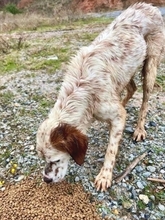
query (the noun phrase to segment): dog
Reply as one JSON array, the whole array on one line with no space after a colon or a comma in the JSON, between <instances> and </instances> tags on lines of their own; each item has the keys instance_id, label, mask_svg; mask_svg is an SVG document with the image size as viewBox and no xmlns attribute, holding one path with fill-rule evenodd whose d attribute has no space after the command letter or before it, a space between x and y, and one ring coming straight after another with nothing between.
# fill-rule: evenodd
<instances>
[{"instance_id":1,"label":"dog","mask_svg":"<svg viewBox=\"0 0 165 220\"><path fill-rule=\"evenodd\" d=\"M143 90L143 98L137 124L133 136L134 141L140 141L146 139L146 132L144 127L147 110L147 104L151 92L154 86L158 66L164 53L165 35L163 19L159 10L151 5L144 3L136 3L128 8L123 12L88 46L81 49L71 60L67 68L66 74L56 102L48 117L40 126L37 133L37 142L36 147L38 154L45 159L46 163L43 173L43 180L48 183L61 181L66 174L70 157L79 165L83 164L87 148L88 142L86 133L88 128L93 120L96 119L108 123L110 133L108 146L105 155L104 163L100 171L95 180L97 190L105 191L112 183L112 175L120 140L121 140L126 118L126 113L125 106L136 90L136 86L134 80L134 75L140 66L142 70ZM121 93L125 88L127 92L125 98L121 101Z\"/></svg>"}]
</instances>

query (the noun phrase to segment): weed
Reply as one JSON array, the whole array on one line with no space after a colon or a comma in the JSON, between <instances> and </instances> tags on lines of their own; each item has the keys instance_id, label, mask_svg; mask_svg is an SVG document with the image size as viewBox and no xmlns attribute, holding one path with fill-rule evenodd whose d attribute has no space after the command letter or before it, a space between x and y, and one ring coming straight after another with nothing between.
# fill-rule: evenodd
<instances>
[{"instance_id":1,"label":"weed","mask_svg":"<svg viewBox=\"0 0 165 220\"><path fill-rule=\"evenodd\" d=\"M160 202L165 202L165 192L163 188L157 188L157 184L156 183L154 184L149 184L146 186L145 187L142 192L142 194L144 194L148 196L150 198L153 194L155 197L155 202L154 204L156 205Z\"/></svg>"},{"instance_id":2,"label":"weed","mask_svg":"<svg viewBox=\"0 0 165 220\"><path fill-rule=\"evenodd\" d=\"M165 75L157 75L156 82L161 86L163 91L165 91Z\"/></svg>"},{"instance_id":3,"label":"weed","mask_svg":"<svg viewBox=\"0 0 165 220\"><path fill-rule=\"evenodd\" d=\"M45 108L44 109L47 107L50 108L54 103L54 101L50 99L47 99L46 97L39 95L35 94L37 95L34 95L30 98L33 100L39 103L41 108Z\"/></svg>"},{"instance_id":4,"label":"weed","mask_svg":"<svg viewBox=\"0 0 165 220\"><path fill-rule=\"evenodd\" d=\"M14 94L12 92L8 91L7 92L1 93L0 94L0 104L5 104L5 105L12 100L13 100Z\"/></svg>"},{"instance_id":5,"label":"weed","mask_svg":"<svg viewBox=\"0 0 165 220\"><path fill-rule=\"evenodd\" d=\"M146 204L141 200L138 200L137 204L137 208L140 210L144 210L146 208Z\"/></svg>"},{"instance_id":6,"label":"weed","mask_svg":"<svg viewBox=\"0 0 165 220\"><path fill-rule=\"evenodd\" d=\"M9 3L11 4L7 4L4 9L5 11L10 13L13 14L13 15L22 13L22 11L20 9L19 10L15 4Z\"/></svg>"}]
</instances>

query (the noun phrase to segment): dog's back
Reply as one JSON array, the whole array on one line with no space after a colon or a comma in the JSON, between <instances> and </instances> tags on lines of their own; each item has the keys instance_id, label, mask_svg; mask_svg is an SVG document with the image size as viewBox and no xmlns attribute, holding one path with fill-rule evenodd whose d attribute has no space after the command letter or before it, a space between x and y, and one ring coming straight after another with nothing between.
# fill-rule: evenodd
<instances>
[{"instance_id":1,"label":"dog's back","mask_svg":"<svg viewBox=\"0 0 165 220\"><path fill-rule=\"evenodd\" d=\"M126 10L120 15L93 41L93 44L96 44L101 41L108 38L108 36L111 40L113 34L116 34L116 32L120 32L123 28L128 30L127 31L127 32L131 31L131 27L137 27L139 31L139 33L143 35L144 37L149 34L153 34L157 32L163 32L164 27L163 20L163 19L160 12L158 8L152 6L152 5L144 3L136 3L130 7Z\"/></svg>"}]
</instances>

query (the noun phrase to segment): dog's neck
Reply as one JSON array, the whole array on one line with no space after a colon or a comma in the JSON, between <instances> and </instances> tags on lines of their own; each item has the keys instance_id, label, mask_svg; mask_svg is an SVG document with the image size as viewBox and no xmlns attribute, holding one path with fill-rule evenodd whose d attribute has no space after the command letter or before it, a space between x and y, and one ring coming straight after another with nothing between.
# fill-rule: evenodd
<instances>
[{"instance_id":1,"label":"dog's neck","mask_svg":"<svg viewBox=\"0 0 165 220\"><path fill-rule=\"evenodd\" d=\"M61 123L66 123L71 125L75 127L85 134L93 118L93 108L92 104L93 102L93 98L89 91L84 88L82 88L78 86L76 87L66 82L62 87L58 98L53 109L51 111L49 115L49 118L53 119L53 123L55 126Z\"/></svg>"}]
</instances>

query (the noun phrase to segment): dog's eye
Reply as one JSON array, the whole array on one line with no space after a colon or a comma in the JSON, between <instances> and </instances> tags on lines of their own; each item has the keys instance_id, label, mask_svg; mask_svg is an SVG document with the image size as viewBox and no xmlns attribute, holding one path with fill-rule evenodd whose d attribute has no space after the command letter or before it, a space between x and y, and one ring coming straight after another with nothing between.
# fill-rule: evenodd
<instances>
[{"instance_id":1,"label":"dog's eye","mask_svg":"<svg viewBox=\"0 0 165 220\"><path fill-rule=\"evenodd\" d=\"M53 164L58 163L60 162L60 158L59 160L56 160L52 162Z\"/></svg>"}]
</instances>

